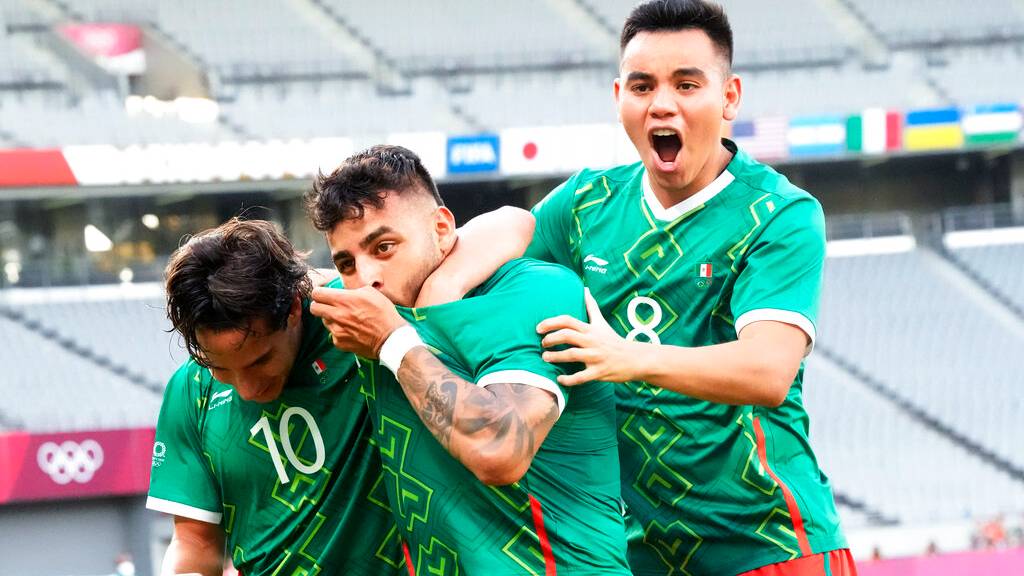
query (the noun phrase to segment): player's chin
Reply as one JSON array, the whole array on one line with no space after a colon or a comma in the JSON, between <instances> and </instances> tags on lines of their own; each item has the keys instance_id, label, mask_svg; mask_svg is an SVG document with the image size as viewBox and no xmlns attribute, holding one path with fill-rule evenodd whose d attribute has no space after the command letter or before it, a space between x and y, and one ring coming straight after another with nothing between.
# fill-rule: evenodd
<instances>
[{"instance_id":1,"label":"player's chin","mask_svg":"<svg viewBox=\"0 0 1024 576\"><path fill-rule=\"evenodd\" d=\"M244 400L259 403L267 403L276 399L280 394L283 388L283 383L271 381L248 391L239 391L239 394Z\"/></svg>"}]
</instances>

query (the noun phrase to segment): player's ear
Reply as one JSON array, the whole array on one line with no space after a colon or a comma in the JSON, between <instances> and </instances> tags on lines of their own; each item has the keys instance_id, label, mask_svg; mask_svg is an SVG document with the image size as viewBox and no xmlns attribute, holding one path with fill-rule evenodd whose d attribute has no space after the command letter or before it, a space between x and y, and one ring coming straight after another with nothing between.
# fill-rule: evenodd
<instances>
[{"instance_id":1,"label":"player's ear","mask_svg":"<svg viewBox=\"0 0 1024 576\"><path fill-rule=\"evenodd\" d=\"M618 121L621 122L621 112L619 112L620 102L621 78L616 77L613 82L613 97L615 102L616 108L616 112Z\"/></svg>"},{"instance_id":2,"label":"player's ear","mask_svg":"<svg viewBox=\"0 0 1024 576\"><path fill-rule=\"evenodd\" d=\"M723 119L727 121L733 121L737 117L740 105L742 92L742 83L740 77L734 74L730 74L725 83L724 88L724 98Z\"/></svg>"},{"instance_id":3,"label":"player's ear","mask_svg":"<svg viewBox=\"0 0 1024 576\"><path fill-rule=\"evenodd\" d=\"M453 248L457 238L456 225L453 213L446 206L439 206L435 212L435 229L439 242L439 246L443 255L447 255Z\"/></svg>"},{"instance_id":4,"label":"player's ear","mask_svg":"<svg viewBox=\"0 0 1024 576\"><path fill-rule=\"evenodd\" d=\"M302 315L303 308L302 303L302 299L300 295L296 294L294 297L289 310L287 323L291 324L300 320Z\"/></svg>"}]
</instances>

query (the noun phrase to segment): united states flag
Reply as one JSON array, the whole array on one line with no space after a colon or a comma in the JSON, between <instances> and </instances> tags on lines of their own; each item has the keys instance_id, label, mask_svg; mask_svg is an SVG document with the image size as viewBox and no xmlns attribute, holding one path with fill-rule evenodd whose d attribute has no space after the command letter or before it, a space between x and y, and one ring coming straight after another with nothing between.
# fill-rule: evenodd
<instances>
[{"instance_id":1,"label":"united states flag","mask_svg":"<svg viewBox=\"0 0 1024 576\"><path fill-rule=\"evenodd\" d=\"M740 148L759 160L772 160L784 158L788 155L788 145L787 141L788 119L784 117L771 117L748 121L736 122L732 128L733 139Z\"/></svg>"}]
</instances>

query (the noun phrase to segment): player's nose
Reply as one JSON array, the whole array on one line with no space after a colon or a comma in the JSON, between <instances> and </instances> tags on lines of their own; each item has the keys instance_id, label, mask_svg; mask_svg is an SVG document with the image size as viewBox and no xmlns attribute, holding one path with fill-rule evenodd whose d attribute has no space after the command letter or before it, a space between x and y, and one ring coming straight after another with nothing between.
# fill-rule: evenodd
<instances>
[{"instance_id":1,"label":"player's nose","mask_svg":"<svg viewBox=\"0 0 1024 576\"><path fill-rule=\"evenodd\" d=\"M358 283L358 287L366 286L370 286L380 291L382 284L383 277L381 266L374 261L360 262L355 275Z\"/></svg>"},{"instance_id":2,"label":"player's nose","mask_svg":"<svg viewBox=\"0 0 1024 576\"><path fill-rule=\"evenodd\" d=\"M261 387L256 379L244 377L236 377L234 383L232 383L238 394L241 398L248 401L253 399L261 389Z\"/></svg>"},{"instance_id":3,"label":"player's nose","mask_svg":"<svg viewBox=\"0 0 1024 576\"><path fill-rule=\"evenodd\" d=\"M661 87L655 89L649 108L650 114L659 118L672 115L676 110L676 103L671 90Z\"/></svg>"}]
</instances>

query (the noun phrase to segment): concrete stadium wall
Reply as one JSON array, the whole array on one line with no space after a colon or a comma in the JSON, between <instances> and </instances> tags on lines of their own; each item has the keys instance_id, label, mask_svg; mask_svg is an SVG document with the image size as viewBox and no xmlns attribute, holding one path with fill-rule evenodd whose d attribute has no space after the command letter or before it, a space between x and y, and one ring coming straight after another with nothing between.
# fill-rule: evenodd
<instances>
[{"instance_id":1,"label":"concrete stadium wall","mask_svg":"<svg viewBox=\"0 0 1024 576\"><path fill-rule=\"evenodd\" d=\"M71 576L104 575L114 573L115 558L124 553L131 554L139 576L149 576L153 565L150 540L151 526L157 514L144 509L144 497L66 501L6 505L0 508L0 576Z\"/></svg>"}]
</instances>

